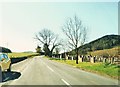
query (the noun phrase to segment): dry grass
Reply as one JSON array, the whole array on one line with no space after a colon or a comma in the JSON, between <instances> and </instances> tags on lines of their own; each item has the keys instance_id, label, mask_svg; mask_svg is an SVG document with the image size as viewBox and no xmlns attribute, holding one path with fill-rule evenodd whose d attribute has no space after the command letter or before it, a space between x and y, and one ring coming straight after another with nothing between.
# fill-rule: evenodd
<instances>
[{"instance_id":1,"label":"dry grass","mask_svg":"<svg viewBox=\"0 0 120 87\"><path fill-rule=\"evenodd\" d=\"M111 49L108 49L100 50L92 52L89 52L87 53L93 56L116 56L120 55L119 51L120 49L120 47L115 47Z\"/></svg>"},{"instance_id":2,"label":"dry grass","mask_svg":"<svg viewBox=\"0 0 120 87\"><path fill-rule=\"evenodd\" d=\"M15 52L13 53L8 53L9 58L15 58L26 57L35 56L33 55L38 55L38 53L33 53L25 52L21 52L19 53Z\"/></svg>"}]
</instances>

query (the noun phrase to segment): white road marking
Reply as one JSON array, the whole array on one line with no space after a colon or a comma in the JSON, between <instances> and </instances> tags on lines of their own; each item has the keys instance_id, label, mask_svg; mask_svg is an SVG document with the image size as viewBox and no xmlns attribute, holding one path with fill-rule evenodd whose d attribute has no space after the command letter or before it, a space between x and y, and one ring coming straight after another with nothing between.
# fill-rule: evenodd
<instances>
[{"instance_id":1,"label":"white road marking","mask_svg":"<svg viewBox=\"0 0 120 87\"><path fill-rule=\"evenodd\" d=\"M55 71L47 65L48 68L53 72Z\"/></svg>"},{"instance_id":2,"label":"white road marking","mask_svg":"<svg viewBox=\"0 0 120 87\"><path fill-rule=\"evenodd\" d=\"M61 79L64 83L70 87L72 87L68 82L63 79Z\"/></svg>"},{"instance_id":3,"label":"white road marking","mask_svg":"<svg viewBox=\"0 0 120 87\"><path fill-rule=\"evenodd\" d=\"M42 63L48 67L46 68L49 68L52 72L56 72L44 62L43 61L42 59L41 61Z\"/></svg>"}]
</instances>

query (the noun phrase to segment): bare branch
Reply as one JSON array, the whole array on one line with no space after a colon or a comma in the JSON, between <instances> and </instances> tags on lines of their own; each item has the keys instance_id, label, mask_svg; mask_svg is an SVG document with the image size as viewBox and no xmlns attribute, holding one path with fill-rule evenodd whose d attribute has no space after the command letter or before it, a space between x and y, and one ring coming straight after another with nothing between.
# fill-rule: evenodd
<instances>
[{"instance_id":1,"label":"bare branch","mask_svg":"<svg viewBox=\"0 0 120 87\"><path fill-rule=\"evenodd\" d=\"M42 43L44 44L44 43L36 34L36 38L34 39L36 39Z\"/></svg>"},{"instance_id":2,"label":"bare branch","mask_svg":"<svg viewBox=\"0 0 120 87\"><path fill-rule=\"evenodd\" d=\"M70 46L75 48L75 46L72 42L68 41L69 45L72 45Z\"/></svg>"},{"instance_id":3,"label":"bare branch","mask_svg":"<svg viewBox=\"0 0 120 87\"><path fill-rule=\"evenodd\" d=\"M70 44L73 48L74 46L74 49L78 48L81 44L82 46L86 40L86 34L87 36L86 29L82 24L82 21L79 19L78 18L76 15L72 18L74 19L70 18L68 19L65 24L62 28L63 32L65 33L69 40L68 39L69 46Z\"/></svg>"},{"instance_id":4,"label":"bare branch","mask_svg":"<svg viewBox=\"0 0 120 87\"><path fill-rule=\"evenodd\" d=\"M54 49L56 47L60 45L60 43L58 43L58 36L54 34L54 33L47 29L43 29L43 30L39 32L36 36L37 41L38 40L43 44L45 53L47 54L45 55L51 56ZM50 50L49 46L52 45L52 49Z\"/></svg>"}]
</instances>

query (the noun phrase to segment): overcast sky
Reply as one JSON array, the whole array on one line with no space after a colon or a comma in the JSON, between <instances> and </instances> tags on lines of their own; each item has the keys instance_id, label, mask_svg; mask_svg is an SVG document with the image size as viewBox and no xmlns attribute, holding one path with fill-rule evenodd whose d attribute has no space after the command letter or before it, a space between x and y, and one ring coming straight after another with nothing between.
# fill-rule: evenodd
<instances>
[{"instance_id":1,"label":"overcast sky","mask_svg":"<svg viewBox=\"0 0 120 87\"><path fill-rule=\"evenodd\" d=\"M35 51L35 49L38 43L34 40L35 34L44 28L47 28L51 30L57 34L62 38L64 37L64 35L61 29L61 28L65 22L68 17L72 17L76 14L82 21L84 26L87 26L88 28L88 38L87 42L89 42L101 37L105 35L114 34L118 34L118 3L116 2L9 2L6 0L6 2L2 2L0 5L1 6L0 11L0 46L4 46L9 48L14 52L33 51ZM113 1L118 1L116 0L110 0ZM90 1L91 0L88 0L86 1ZM93 0L92 1L96 1L94 0Z\"/></svg>"}]
</instances>

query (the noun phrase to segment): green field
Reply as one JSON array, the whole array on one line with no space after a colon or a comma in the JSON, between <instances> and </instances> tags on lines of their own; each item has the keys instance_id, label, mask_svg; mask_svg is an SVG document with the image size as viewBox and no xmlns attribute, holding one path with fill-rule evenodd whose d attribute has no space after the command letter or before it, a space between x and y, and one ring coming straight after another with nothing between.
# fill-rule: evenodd
<instances>
[{"instance_id":1,"label":"green field","mask_svg":"<svg viewBox=\"0 0 120 87\"><path fill-rule=\"evenodd\" d=\"M38 55L38 53L27 52L23 52L17 53L18 52L14 52L12 53L8 53L9 58L16 58L25 57L29 57Z\"/></svg>"},{"instance_id":2,"label":"green field","mask_svg":"<svg viewBox=\"0 0 120 87\"><path fill-rule=\"evenodd\" d=\"M62 63L68 64L73 66L74 67L79 68L83 70L95 73L105 76L113 78L118 79L118 75L120 78L120 73L117 71L119 71L119 67L117 65L111 64L97 63L83 62L82 62L78 64L75 63L75 60L62 60L50 58L48 59L52 60Z\"/></svg>"}]
</instances>

